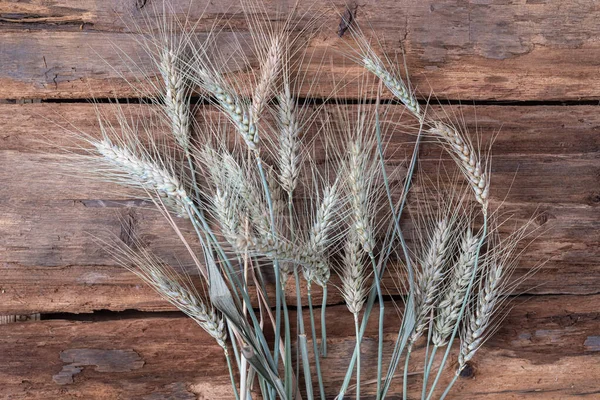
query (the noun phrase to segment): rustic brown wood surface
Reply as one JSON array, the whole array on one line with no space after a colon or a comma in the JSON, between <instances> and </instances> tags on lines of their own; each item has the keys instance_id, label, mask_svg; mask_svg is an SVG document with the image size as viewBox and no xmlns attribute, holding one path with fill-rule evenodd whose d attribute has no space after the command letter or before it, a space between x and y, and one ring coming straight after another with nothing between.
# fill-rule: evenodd
<instances>
[{"instance_id":1,"label":"rustic brown wood surface","mask_svg":"<svg viewBox=\"0 0 600 400\"><path fill-rule=\"evenodd\" d=\"M440 97L467 100L575 100L600 98L600 80L591 78L598 75L598 60L600 56L599 31L600 5L595 1L522 1L466 2L454 0L422 1L371 0L358 3L357 19L369 31L371 26L386 52L394 54L404 45L413 82L426 98L432 89ZM144 10L151 13L155 3L149 0L142 11L136 8L137 1L62 0L50 2L0 2L0 98L88 98L92 92L95 96L129 96L133 91L122 80L140 77L137 69L124 67L114 46L118 47L145 67L149 65L147 56L136 50L135 26L144 24L142 14ZM322 55L327 51L334 59L334 66L346 65L331 72L338 78L361 71L341 55L349 42L348 34L341 39L336 34L345 1L300 1L298 29L305 27L311 17L319 16L326 31L310 40L310 49ZM199 2L208 6L194 6L190 14L194 18L204 13L209 22L203 29L216 20L227 20L241 41L246 34L238 0ZM331 73L320 77L316 95L330 94ZM276 12L289 7L287 2L268 0L264 8L276 18ZM190 0L176 0L174 10L185 10Z\"/></svg>"},{"instance_id":2,"label":"rustic brown wood surface","mask_svg":"<svg viewBox=\"0 0 600 400\"><path fill-rule=\"evenodd\" d=\"M2 344L0 375L1 395L11 399L67 399L83 397L87 399L232 399L221 348L189 319L175 314L161 314L151 318L128 317L90 321L45 320L20 324L0 325ZM470 365L467 376L460 378L455 391L448 399L492 399L496 400L534 398L553 399L580 398L598 398L599 388L595 378L600 373L600 339L598 328L600 295L584 296L546 296L522 297L514 301L514 307L498 332L480 351ZM328 331L331 337L328 346L328 357L322 361L326 373L326 393L333 398L342 379L341 370L354 345L351 322L344 305L328 309ZM385 356L389 356L399 320L393 308L387 304ZM364 355L376 350L377 326L374 319L363 342ZM375 358L364 357L365 379L373 377ZM415 397L420 388L419 377L411 377L410 391ZM422 364L423 348L414 353L415 365ZM373 386L363 385L365 398L371 398ZM451 371L443 379L447 382Z\"/></svg>"},{"instance_id":3,"label":"rustic brown wood surface","mask_svg":"<svg viewBox=\"0 0 600 400\"><path fill-rule=\"evenodd\" d=\"M63 169L59 146L72 145L72 135L59 125L96 135L98 131L93 105L71 101L93 97L134 97L140 93L125 83L143 73L155 76L148 56L139 48L136 24L144 25L143 12L155 13L153 0L63 0L0 1L0 99L58 99L57 103L16 105L0 101L0 399L232 399L222 352L205 333L114 261L97 240L137 233L160 256L194 274L184 250L158 213L141 207L134 194ZM433 91L439 98L459 100L467 106L444 106L449 115L464 119L465 126L488 142L496 133L493 166L493 204L503 201L519 224L535 215L534 225L542 235L529 247L516 274L520 277L542 262L544 267L515 291L507 318L472 361L466 377L461 377L449 399L551 399L600 398L600 111L595 101L600 99L600 26L600 4L596 1L445 1L369 0L358 2L357 18L367 33L381 39L381 50L394 57L403 47L412 82L423 99ZM330 93L333 81L355 77L362 71L343 55L352 41L348 33L341 39L336 33L346 1L300 1L296 30L306 27L314 16L325 30L309 38L309 49L319 61L306 66L308 83L316 79L312 92L302 88L302 96L321 97ZM333 398L341 380L341 369L354 345L353 325L337 291L330 289L328 315L329 356L324 363L327 396ZM239 0L221 0L188 9L192 19L204 14L208 21L198 26L201 36L214 24L232 28L218 39L222 45L249 39ZM363 347L363 370L367 377L374 375L376 326L370 325ZM390 301L386 305L385 355L389 356L399 320ZM421 151L423 171L438 165L440 152L428 144ZM265 0L265 10L278 21L292 2ZM391 139L397 165L410 153L403 135ZM416 399L421 381L414 375L408 388ZM191 0L172 0L174 9L181 14ZM400 298L392 280L384 281L388 294ZM323 60L323 71L336 66L329 74L315 75L313 69ZM355 98L358 89L350 83L342 97ZM135 58L136 67L122 65L123 53ZM373 386L363 385L364 398L372 398ZM228 65L233 77L249 71ZM423 358L422 347L415 353L416 367ZM448 380L456 358L454 354L444 379ZM256 62L247 47L250 63ZM486 102L469 107L474 100Z\"/></svg>"},{"instance_id":4,"label":"rustic brown wood surface","mask_svg":"<svg viewBox=\"0 0 600 400\"><path fill-rule=\"evenodd\" d=\"M150 248L169 262L187 264L186 251L160 214L153 210L136 208L131 194L104 183L79 176L61 167L61 151L58 146L71 144L68 133L57 124L67 120L81 131L98 134L93 106L86 104L30 104L26 105L0 105L0 125L4 126L0 164L0 195L3 211L0 227L1 262L0 277L1 294L0 313L63 312L88 312L99 309L122 310L130 308L142 310L172 310L133 275L121 269L97 241L125 235L127 229L136 231ZM596 132L600 119L592 106L550 107L452 107L445 108L450 113L461 113L469 129L477 128L484 139L498 133L494 147L493 169L495 202L505 200L504 208L515 213L517 223L537 215L535 224L543 235L534 242L523 257L520 274L545 261L544 267L517 291L530 293L589 294L598 293L600 248L597 235L589 233L600 229L598 213L600 179L597 154L600 138ZM437 163L436 145L425 145L422 151L422 158ZM340 302L339 293L332 291L331 303ZM386 285L393 295L395 288L389 279Z\"/></svg>"}]
</instances>

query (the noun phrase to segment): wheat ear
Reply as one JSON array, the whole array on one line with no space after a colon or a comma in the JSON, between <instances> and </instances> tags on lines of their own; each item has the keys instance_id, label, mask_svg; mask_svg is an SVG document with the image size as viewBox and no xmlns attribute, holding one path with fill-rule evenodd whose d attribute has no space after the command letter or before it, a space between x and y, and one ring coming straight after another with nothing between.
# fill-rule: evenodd
<instances>
[{"instance_id":1,"label":"wheat ear","mask_svg":"<svg viewBox=\"0 0 600 400\"><path fill-rule=\"evenodd\" d=\"M253 122L257 123L264 108L268 100L272 87L276 80L281 68L281 61L283 50L283 39L278 35L271 38L269 47L265 58L261 64L260 71L260 77L258 83L255 88L253 94L251 111Z\"/></svg>"},{"instance_id":2,"label":"wheat ear","mask_svg":"<svg viewBox=\"0 0 600 400\"><path fill-rule=\"evenodd\" d=\"M414 115L420 120L422 117L419 103L402 79L389 72L384 66L380 59L373 55L362 57L362 63L365 68L376 76L381 80L397 99L401 101L408 109Z\"/></svg>"},{"instance_id":3,"label":"wheat ear","mask_svg":"<svg viewBox=\"0 0 600 400\"><path fill-rule=\"evenodd\" d=\"M223 83L223 79L214 71L210 71L202 66L200 62L195 70L196 76L195 83L212 95L216 99L216 103L232 122L248 147L253 150L255 149L259 139L258 138L256 126L251 117L251 111L247 103L242 100L234 91L230 89Z\"/></svg>"},{"instance_id":4,"label":"wheat ear","mask_svg":"<svg viewBox=\"0 0 600 400\"><path fill-rule=\"evenodd\" d=\"M481 162L470 141L466 140L458 131L440 122L434 122L429 132L435 136L442 139L449 147L451 154L456 158L461 169L467 178L471 187L474 192L476 200L480 203L485 211L487 212L489 192L489 180L486 172Z\"/></svg>"},{"instance_id":5,"label":"wheat ear","mask_svg":"<svg viewBox=\"0 0 600 400\"><path fill-rule=\"evenodd\" d=\"M230 153L226 152L220 153L206 145L198 155L204 164L215 187L223 192L227 192L231 196L235 196L241 200L241 204L235 202L239 207L239 213L245 213L250 219L255 229L257 229L261 236L271 236L271 231L270 222L267 214L263 207L262 197L256 186L254 179L249 173L246 173L242 166Z\"/></svg>"},{"instance_id":6,"label":"wheat ear","mask_svg":"<svg viewBox=\"0 0 600 400\"><path fill-rule=\"evenodd\" d=\"M502 289L504 266L492 257L486 260L484 280L483 284L477 296L477 300L473 310L468 316L461 336L461 340L459 356L459 364L458 371L462 370L468 361L472 359L484 340L486 332L489 328L496 305L502 294Z\"/></svg>"},{"instance_id":7,"label":"wheat ear","mask_svg":"<svg viewBox=\"0 0 600 400\"><path fill-rule=\"evenodd\" d=\"M350 198L352 217L352 228L357 235L365 252L370 254L374 248L374 240L371 226L369 218L368 201L368 185L364 175L367 174L367 161L365 152L359 141L353 141L349 147L349 156L348 181L350 192Z\"/></svg>"},{"instance_id":8,"label":"wheat ear","mask_svg":"<svg viewBox=\"0 0 600 400\"><path fill-rule=\"evenodd\" d=\"M317 267L312 274L312 278L321 286L325 286L329 280L330 274L329 264L323 261L325 251L331 238L330 233L333 227L333 218L337 207L338 197L337 183L324 189L322 200L316 215L315 221L311 229L307 249L307 253L312 259L313 265Z\"/></svg>"},{"instance_id":9,"label":"wheat ear","mask_svg":"<svg viewBox=\"0 0 600 400\"><path fill-rule=\"evenodd\" d=\"M425 254L415 287L415 327L411 336L411 343L414 343L420 336L427 325L430 314L437 301L444 274L444 269L449 253L449 243L451 235L451 223L446 219L441 219L437 224L431 236L430 241Z\"/></svg>"},{"instance_id":10,"label":"wheat ear","mask_svg":"<svg viewBox=\"0 0 600 400\"><path fill-rule=\"evenodd\" d=\"M284 199L284 191L282 186L278 180L277 173L270 167L266 167L266 172L267 184L269 188L273 210L275 216L282 214L286 208L286 202Z\"/></svg>"},{"instance_id":11,"label":"wheat ear","mask_svg":"<svg viewBox=\"0 0 600 400\"><path fill-rule=\"evenodd\" d=\"M125 176L121 183L135 187L140 187L146 190L155 191L163 198L166 205L179 216L187 216L187 208L192 202L180 181L174 176L155 162L145 157L139 157L126 147L121 147L113 144L107 137L101 141L92 143L105 162L116 168L119 174L124 174Z\"/></svg>"},{"instance_id":12,"label":"wheat ear","mask_svg":"<svg viewBox=\"0 0 600 400\"><path fill-rule=\"evenodd\" d=\"M189 133L190 117L188 92L185 79L179 69L181 63L177 54L170 50L164 50L161 54L160 62L158 64L159 70L163 79L165 87L165 91L164 98L166 114L171 122L172 131L176 140L183 149L189 149Z\"/></svg>"},{"instance_id":13,"label":"wheat ear","mask_svg":"<svg viewBox=\"0 0 600 400\"><path fill-rule=\"evenodd\" d=\"M134 273L153 288L159 294L168 301L197 322L206 332L212 336L227 354L227 347L226 343L227 337L225 321L218 311L210 304L206 304L199 295L191 282L186 282L176 275L174 271L157 257L144 248L131 248L118 245L112 247L113 255L122 266Z\"/></svg>"},{"instance_id":14,"label":"wheat ear","mask_svg":"<svg viewBox=\"0 0 600 400\"><path fill-rule=\"evenodd\" d=\"M357 235L350 233L347 240L345 250L343 261L343 266L341 278L342 282L342 295L350 312L357 315L361 310L366 299L367 291L366 279L367 279L364 261L364 252Z\"/></svg>"},{"instance_id":15,"label":"wheat ear","mask_svg":"<svg viewBox=\"0 0 600 400\"><path fill-rule=\"evenodd\" d=\"M296 187L299 172L298 165L299 160L298 153L298 142L299 126L296 120L295 103L291 96L289 86L286 85L286 90L279 95L279 117L278 121L280 127L278 160L281 184L286 193L292 193Z\"/></svg>"},{"instance_id":16,"label":"wheat ear","mask_svg":"<svg viewBox=\"0 0 600 400\"><path fill-rule=\"evenodd\" d=\"M454 327L462 307L467 288L471 278L478 249L479 238L473 235L471 229L468 229L461 242L459 259L454 264L453 272L448 286L445 290L442 300L437 305L437 313L434 325L432 340L434 345L438 347L445 345Z\"/></svg>"},{"instance_id":17,"label":"wheat ear","mask_svg":"<svg viewBox=\"0 0 600 400\"><path fill-rule=\"evenodd\" d=\"M179 283L153 271L148 271L149 278L145 280L152 285L157 291L161 295L174 305L192 318L208 333L213 337L222 348L227 349L226 343L227 335L225 329L225 324L223 319L212 306L206 305L198 296L193 294Z\"/></svg>"},{"instance_id":18,"label":"wheat ear","mask_svg":"<svg viewBox=\"0 0 600 400\"><path fill-rule=\"evenodd\" d=\"M228 192L217 189L213 202L214 204L215 213L220 224L223 235L226 240L233 248L235 250L239 252L238 243L238 237L240 233L241 225L239 217L239 207L235 196L231 196Z\"/></svg>"}]
</instances>

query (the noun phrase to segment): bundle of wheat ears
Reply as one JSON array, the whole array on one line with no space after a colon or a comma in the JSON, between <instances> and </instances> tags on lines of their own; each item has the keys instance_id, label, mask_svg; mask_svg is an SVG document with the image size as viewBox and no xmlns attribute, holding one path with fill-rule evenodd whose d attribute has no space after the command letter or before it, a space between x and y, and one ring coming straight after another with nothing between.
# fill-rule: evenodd
<instances>
[{"instance_id":1,"label":"bundle of wheat ears","mask_svg":"<svg viewBox=\"0 0 600 400\"><path fill-rule=\"evenodd\" d=\"M232 34L227 19L211 17L211 25L176 11L169 2L147 4L136 24L140 46L155 64L150 72L139 66L139 83L146 92L136 105L113 104L116 116L97 111L101 135L83 134L85 154L72 155L79 170L137 190L140 197L152 201L166 219L194 262L201 282L159 258L135 238L108 244L120 264L137 274L167 300L189 316L221 346L231 376L231 398L310 399L329 396L361 398L361 390L380 400L401 391L403 398L445 399L462 371L499 324L506 299L516 282L509 277L517 264L519 243L530 232L525 225L504 238L498 229L503 215L490 199L490 155L439 107L418 101L403 65L381 54L381 45L361 30L351 12L341 13L343 28L333 57L309 51L308 43L318 36L322 25L293 9L275 19L258 0L241 0L240 7L249 36ZM327 355L326 309L328 293L341 295L355 328L355 348L348 360L337 366L344 378L334 395L320 364ZM361 370L362 345L369 321L379 324L373 355L377 368ZM328 78L326 68L344 56L358 73L346 82ZM420 168L422 147L441 149L437 168ZM331 93L317 102L305 101L318 82L329 82ZM390 327L384 304L398 313L398 326ZM129 68L138 68L133 56L120 54ZM342 102L351 88L355 101ZM312 303L315 292L322 297L322 305ZM290 321L290 312L296 309L297 321ZM191 1L188 9L205 6Z\"/></svg>"}]
</instances>

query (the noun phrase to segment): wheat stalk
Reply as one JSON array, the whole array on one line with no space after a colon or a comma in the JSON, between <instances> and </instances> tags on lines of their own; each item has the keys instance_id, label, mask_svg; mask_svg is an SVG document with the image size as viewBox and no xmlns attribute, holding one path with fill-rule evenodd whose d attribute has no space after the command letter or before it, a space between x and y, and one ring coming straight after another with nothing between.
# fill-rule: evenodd
<instances>
[{"instance_id":1,"label":"wheat stalk","mask_svg":"<svg viewBox=\"0 0 600 400\"><path fill-rule=\"evenodd\" d=\"M458 318L472 274L478 249L479 238L473 235L471 229L468 229L461 242L459 259L455 262L449 285L445 290L443 298L437 305L437 315L433 327L432 343L438 347L445 345L451 333Z\"/></svg>"}]
</instances>

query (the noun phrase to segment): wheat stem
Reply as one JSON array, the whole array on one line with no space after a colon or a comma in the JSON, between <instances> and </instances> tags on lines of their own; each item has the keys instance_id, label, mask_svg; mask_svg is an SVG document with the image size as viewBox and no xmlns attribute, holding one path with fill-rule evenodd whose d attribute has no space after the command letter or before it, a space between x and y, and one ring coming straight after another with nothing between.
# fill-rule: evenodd
<instances>
[{"instance_id":1,"label":"wheat stem","mask_svg":"<svg viewBox=\"0 0 600 400\"><path fill-rule=\"evenodd\" d=\"M407 400L408 384L408 372L409 362L412 351L412 347L409 346L405 358L405 363L403 373L403 400Z\"/></svg>"},{"instance_id":2,"label":"wheat stem","mask_svg":"<svg viewBox=\"0 0 600 400\"><path fill-rule=\"evenodd\" d=\"M360 400L360 391L361 369L361 364L360 349L361 339L359 325L358 317L358 313L353 313L355 325L356 343L356 347L355 351L357 355L356 368L356 400Z\"/></svg>"},{"instance_id":3,"label":"wheat stem","mask_svg":"<svg viewBox=\"0 0 600 400\"><path fill-rule=\"evenodd\" d=\"M312 339L313 345L313 351L315 359L315 367L317 375L317 379L319 388L320 396L322 400L326 400L324 389L323 379L320 365L319 354L316 331L316 327L313 308L312 295L311 285L309 281L307 291L307 299L309 307L310 318Z\"/></svg>"},{"instance_id":4,"label":"wheat stem","mask_svg":"<svg viewBox=\"0 0 600 400\"><path fill-rule=\"evenodd\" d=\"M327 357L327 340L326 319L327 297L328 292L327 285L324 286L322 286L323 294L322 292L323 299L322 297L321 316L321 337L322 341L321 346L321 356L325 358Z\"/></svg>"}]
</instances>

